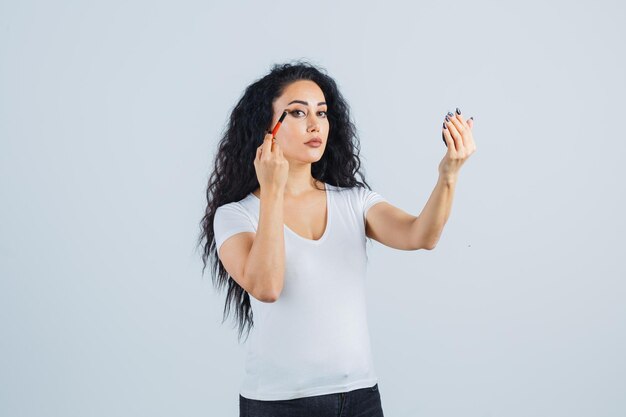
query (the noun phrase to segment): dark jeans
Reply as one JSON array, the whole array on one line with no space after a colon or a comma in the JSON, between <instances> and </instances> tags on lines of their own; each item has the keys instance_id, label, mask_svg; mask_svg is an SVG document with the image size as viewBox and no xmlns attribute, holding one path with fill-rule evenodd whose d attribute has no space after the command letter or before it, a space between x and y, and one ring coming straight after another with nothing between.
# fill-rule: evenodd
<instances>
[{"instance_id":1,"label":"dark jeans","mask_svg":"<svg viewBox=\"0 0 626 417\"><path fill-rule=\"evenodd\" d=\"M285 400L259 400L249 399L239 395L240 417L370 417L384 417L381 402L380 393L378 389L378 383L371 387L358 389L352 391Z\"/></svg>"}]
</instances>

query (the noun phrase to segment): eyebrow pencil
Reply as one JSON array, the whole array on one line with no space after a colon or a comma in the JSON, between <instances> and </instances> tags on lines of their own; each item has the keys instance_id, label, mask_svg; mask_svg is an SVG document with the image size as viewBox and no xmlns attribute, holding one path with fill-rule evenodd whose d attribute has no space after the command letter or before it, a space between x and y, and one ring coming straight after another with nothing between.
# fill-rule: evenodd
<instances>
[{"instance_id":1,"label":"eyebrow pencil","mask_svg":"<svg viewBox=\"0 0 626 417\"><path fill-rule=\"evenodd\" d=\"M281 116L277 123L273 129L271 133L272 133L272 137L274 140L276 134L284 119L287 114L287 113L286 109Z\"/></svg>"}]
</instances>

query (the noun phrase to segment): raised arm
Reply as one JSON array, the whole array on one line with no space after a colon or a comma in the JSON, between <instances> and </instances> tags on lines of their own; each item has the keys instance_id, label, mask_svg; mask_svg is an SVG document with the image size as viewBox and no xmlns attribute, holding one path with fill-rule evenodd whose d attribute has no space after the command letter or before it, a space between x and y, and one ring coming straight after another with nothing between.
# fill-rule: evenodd
<instances>
[{"instance_id":1,"label":"raised arm","mask_svg":"<svg viewBox=\"0 0 626 417\"><path fill-rule=\"evenodd\" d=\"M444 226L450 214L454 191L454 182L445 180L440 178L428 201L420 215L416 217L387 202L380 202L370 208L366 216L366 235L371 238L385 245L395 249L406 250L433 249L438 241Z\"/></svg>"},{"instance_id":2,"label":"raised arm","mask_svg":"<svg viewBox=\"0 0 626 417\"><path fill-rule=\"evenodd\" d=\"M371 238L389 247L405 250L433 249L438 242L450 214L455 189L460 169L467 159L475 152L476 148L472 133L473 123L473 117L464 122L461 116L461 111L457 107L456 114L447 113L442 131L448 150L439 165L439 177L436 185L430 197L420 215L416 217L386 202L380 202L371 207L366 215L366 235Z\"/></svg>"}]
</instances>

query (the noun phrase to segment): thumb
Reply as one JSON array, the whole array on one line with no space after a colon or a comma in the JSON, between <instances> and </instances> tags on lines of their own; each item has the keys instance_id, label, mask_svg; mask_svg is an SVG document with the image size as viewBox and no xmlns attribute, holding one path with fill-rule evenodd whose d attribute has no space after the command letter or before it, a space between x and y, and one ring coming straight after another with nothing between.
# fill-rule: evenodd
<instances>
[{"instance_id":1,"label":"thumb","mask_svg":"<svg viewBox=\"0 0 626 417\"><path fill-rule=\"evenodd\" d=\"M473 117L474 116L470 117L471 118L467 120L467 124L469 125L470 129L473 129L474 122Z\"/></svg>"}]
</instances>

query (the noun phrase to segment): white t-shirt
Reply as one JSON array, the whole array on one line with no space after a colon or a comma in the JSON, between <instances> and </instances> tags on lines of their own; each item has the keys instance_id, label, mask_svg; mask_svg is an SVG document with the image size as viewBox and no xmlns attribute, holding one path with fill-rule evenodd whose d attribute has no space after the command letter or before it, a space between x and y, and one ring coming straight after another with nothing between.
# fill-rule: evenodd
<instances>
[{"instance_id":1,"label":"white t-shirt","mask_svg":"<svg viewBox=\"0 0 626 417\"><path fill-rule=\"evenodd\" d=\"M367 256L366 250L365 215L374 204L387 200L375 192L362 187L347 188L326 184L327 206L328 213L326 229L320 240L312 240L302 237L284 225L285 253L285 269L283 289L277 301L270 303L261 302L250 296L254 325L247 340L247 354L244 379L239 394L246 398L261 400L283 400L348 391L372 386L378 382L372 359L366 311L365 283ZM222 205L217 210L213 221L217 251L227 238L239 232L256 232L259 219L260 199L251 193L240 201Z\"/></svg>"}]
</instances>

